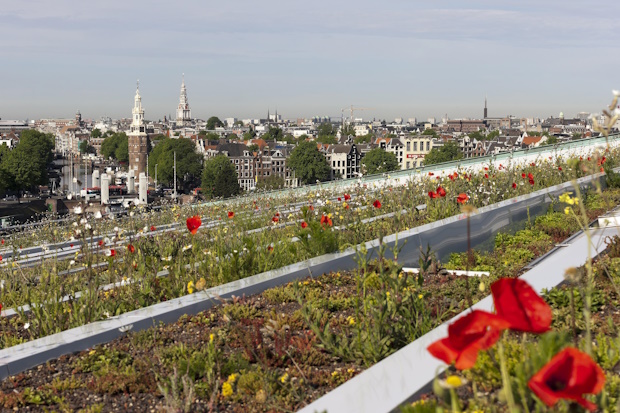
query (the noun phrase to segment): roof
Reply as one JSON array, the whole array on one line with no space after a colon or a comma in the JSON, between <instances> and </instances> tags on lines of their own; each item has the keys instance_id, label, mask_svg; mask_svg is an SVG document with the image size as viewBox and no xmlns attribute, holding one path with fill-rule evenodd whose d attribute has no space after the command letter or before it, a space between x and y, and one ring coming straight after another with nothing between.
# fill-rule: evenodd
<instances>
[{"instance_id":1,"label":"roof","mask_svg":"<svg viewBox=\"0 0 620 413\"><path fill-rule=\"evenodd\" d=\"M528 145L528 146L539 142L542 138L541 136L528 136L523 139L523 145Z\"/></svg>"},{"instance_id":2,"label":"roof","mask_svg":"<svg viewBox=\"0 0 620 413\"><path fill-rule=\"evenodd\" d=\"M216 146L218 147L215 149L219 152L227 152L229 157L240 157L244 156L244 152L248 149L245 144L237 143L223 143Z\"/></svg>"}]
</instances>

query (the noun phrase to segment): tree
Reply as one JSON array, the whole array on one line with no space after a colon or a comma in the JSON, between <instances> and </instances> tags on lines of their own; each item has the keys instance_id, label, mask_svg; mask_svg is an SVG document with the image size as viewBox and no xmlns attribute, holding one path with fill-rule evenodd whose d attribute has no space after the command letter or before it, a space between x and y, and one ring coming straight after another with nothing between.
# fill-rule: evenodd
<instances>
[{"instance_id":1,"label":"tree","mask_svg":"<svg viewBox=\"0 0 620 413\"><path fill-rule=\"evenodd\" d=\"M547 139L546 144L550 145L559 143L558 142L558 138L555 136L549 136Z\"/></svg>"},{"instance_id":2,"label":"tree","mask_svg":"<svg viewBox=\"0 0 620 413\"><path fill-rule=\"evenodd\" d=\"M424 157L424 164L428 165L451 161L462 158L463 155L457 143L453 141L450 141L439 147L435 147Z\"/></svg>"},{"instance_id":3,"label":"tree","mask_svg":"<svg viewBox=\"0 0 620 413\"><path fill-rule=\"evenodd\" d=\"M248 151L251 152L257 152L259 150L259 146L257 144L253 144L248 146Z\"/></svg>"},{"instance_id":4,"label":"tree","mask_svg":"<svg viewBox=\"0 0 620 413\"><path fill-rule=\"evenodd\" d=\"M209 130L215 130L216 127L223 127L223 123L218 117L214 116L212 116L207 120L206 129Z\"/></svg>"},{"instance_id":5,"label":"tree","mask_svg":"<svg viewBox=\"0 0 620 413\"><path fill-rule=\"evenodd\" d=\"M479 141L487 139L486 138L486 137L478 131L475 131L468 134L468 135L471 139L475 139Z\"/></svg>"},{"instance_id":6,"label":"tree","mask_svg":"<svg viewBox=\"0 0 620 413\"><path fill-rule=\"evenodd\" d=\"M437 137L437 133L434 129L430 128L426 128L422 133L422 135L433 136L433 137Z\"/></svg>"},{"instance_id":7,"label":"tree","mask_svg":"<svg viewBox=\"0 0 620 413\"><path fill-rule=\"evenodd\" d=\"M81 140L78 146L80 153L84 154L89 153L95 153L95 148L89 144L90 143L86 140Z\"/></svg>"},{"instance_id":8,"label":"tree","mask_svg":"<svg viewBox=\"0 0 620 413\"><path fill-rule=\"evenodd\" d=\"M128 139L127 135L123 132L119 133L114 133L104 139L102 143L100 151L103 157L107 159L111 158L115 159L119 161L127 162L128 158ZM119 151L117 151L119 147L124 147ZM119 159L118 155L124 158L123 159Z\"/></svg>"},{"instance_id":9,"label":"tree","mask_svg":"<svg viewBox=\"0 0 620 413\"><path fill-rule=\"evenodd\" d=\"M325 181L329 179L331 169L326 160L323 154L319 153L316 143L309 141L302 141L291 153L288 163L289 167L295 172L295 176L303 183L307 184L319 181Z\"/></svg>"},{"instance_id":10,"label":"tree","mask_svg":"<svg viewBox=\"0 0 620 413\"><path fill-rule=\"evenodd\" d=\"M499 136L500 134L499 130L494 130L487 134L486 139L488 140L492 140Z\"/></svg>"},{"instance_id":11,"label":"tree","mask_svg":"<svg viewBox=\"0 0 620 413\"><path fill-rule=\"evenodd\" d=\"M198 186L202 171L202 156L197 153L195 145L191 139L183 138L176 139L166 138L154 147L149 157L149 175L154 176L156 164L157 170L158 181L171 186L174 184L174 155L176 151L176 168L177 186L183 190L188 190Z\"/></svg>"},{"instance_id":12,"label":"tree","mask_svg":"<svg viewBox=\"0 0 620 413\"><path fill-rule=\"evenodd\" d=\"M370 143L374 137L374 135L370 133L368 133L368 134L355 137L354 142L356 144L361 144Z\"/></svg>"},{"instance_id":13,"label":"tree","mask_svg":"<svg viewBox=\"0 0 620 413\"><path fill-rule=\"evenodd\" d=\"M381 148L375 148L367 153L362 159L361 163L362 163L364 173L369 174L373 174L393 171L399 169L399 165L395 153L387 152Z\"/></svg>"},{"instance_id":14,"label":"tree","mask_svg":"<svg viewBox=\"0 0 620 413\"><path fill-rule=\"evenodd\" d=\"M316 142L326 144L337 144L338 141L334 135L319 135L316 140Z\"/></svg>"},{"instance_id":15,"label":"tree","mask_svg":"<svg viewBox=\"0 0 620 413\"><path fill-rule=\"evenodd\" d=\"M278 127L274 127L270 126L269 129L262 137L265 140L272 140L281 141L283 138L283 130Z\"/></svg>"},{"instance_id":16,"label":"tree","mask_svg":"<svg viewBox=\"0 0 620 413\"><path fill-rule=\"evenodd\" d=\"M225 198L236 195L241 194L241 188L238 183L238 176L235 168L229 159L226 155L218 155L206 161L205 162L202 177L202 191L206 198L221 197Z\"/></svg>"},{"instance_id":17,"label":"tree","mask_svg":"<svg viewBox=\"0 0 620 413\"><path fill-rule=\"evenodd\" d=\"M32 189L38 185L44 185L48 184L48 177L47 170L53 160L54 137L50 134L46 134L33 130L27 130L22 132L19 144L11 151L2 155L2 164L1 166L4 184L20 193L24 190Z\"/></svg>"},{"instance_id":18,"label":"tree","mask_svg":"<svg viewBox=\"0 0 620 413\"><path fill-rule=\"evenodd\" d=\"M284 187L285 181L283 177L279 175L271 175L267 177L259 177L258 181L256 185L256 189L270 190L279 189Z\"/></svg>"},{"instance_id":19,"label":"tree","mask_svg":"<svg viewBox=\"0 0 620 413\"><path fill-rule=\"evenodd\" d=\"M256 132L252 129L251 129L244 133L243 134L243 140L245 141L253 139L256 135Z\"/></svg>"},{"instance_id":20,"label":"tree","mask_svg":"<svg viewBox=\"0 0 620 413\"><path fill-rule=\"evenodd\" d=\"M102 136L101 130L100 130L96 128L92 130L91 134L91 138L95 139L103 137Z\"/></svg>"},{"instance_id":21,"label":"tree","mask_svg":"<svg viewBox=\"0 0 620 413\"><path fill-rule=\"evenodd\" d=\"M326 136L335 135L337 131L330 122L324 122L319 125L317 129L318 133L318 137Z\"/></svg>"}]
</instances>

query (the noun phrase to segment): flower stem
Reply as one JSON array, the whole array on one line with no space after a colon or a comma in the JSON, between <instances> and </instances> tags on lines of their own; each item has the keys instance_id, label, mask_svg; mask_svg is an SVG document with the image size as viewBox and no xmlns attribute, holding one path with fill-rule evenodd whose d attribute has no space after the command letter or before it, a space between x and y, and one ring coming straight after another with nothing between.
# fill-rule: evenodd
<instances>
[{"instance_id":1,"label":"flower stem","mask_svg":"<svg viewBox=\"0 0 620 413\"><path fill-rule=\"evenodd\" d=\"M509 412L516 412L518 411L515 404L514 398L511 387L510 380L506 363L503 344L502 339L498 343L498 352L500 360L500 367L503 385L504 394L505 394Z\"/></svg>"}]
</instances>

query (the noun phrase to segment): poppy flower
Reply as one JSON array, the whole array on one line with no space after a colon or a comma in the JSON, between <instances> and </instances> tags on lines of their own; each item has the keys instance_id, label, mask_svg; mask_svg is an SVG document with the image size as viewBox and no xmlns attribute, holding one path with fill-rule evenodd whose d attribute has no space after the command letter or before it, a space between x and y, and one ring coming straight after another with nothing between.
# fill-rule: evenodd
<instances>
[{"instance_id":1,"label":"poppy flower","mask_svg":"<svg viewBox=\"0 0 620 413\"><path fill-rule=\"evenodd\" d=\"M309 210L314 211L314 209L313 205L310 205L309 208Z\"/></svg>"},{"instance_id":2,"label":"poppy flower","mask_svg":"<svg viewBox=\"0 0 620 413\"><path fill-rule=\"evenodd\" d=\"M187 217L186 224L189 231L194 236L201 225L201 220L200 216L196 215L188 218Z\"/></svg>"},{"instance_id":3,"label":"poppy flower","mask_svg":"<svg viewBox=\"0 0 620 413\"><path fill-rule=\"evenodd\" d=\"M474 310L460 318L448 326L448 337L437 341L430 345L427 349L433 356L449 364L455 363L457 369L468 369L474 366L479 351L488 349L498 341L501 331L508 327L508 322L493 314L479 310Z\"/></svg>"},{"instance_id":4,"label":"poppy flower","mask_svg":"<svg viewBox=\"0 0 620 413\"><path fill-rule=\"evenodd\" d=\"M102 247L104 245L104 241L103 240L99 240L98 243L99 247Z\"/></svg>"},{"instance_id":5,"label":"poppy flower","mask_svg":"<svg viewBox=\"0 0 620 413\"><path fill-rule=\"evenodd\" d=\"M512 188L515 189L517 188L517 184L514 182L513 181Z\"/></svg>"},{"instance_id":6,"label":"poppy flower","mask_svg":"<svg viewBox=\"0 0 620 413\"><path fill-rule=\"evenodd\" d=\"M431 199L434 199L438 197L438 194L437 193L433 191L429 191L429 193L428 194Z\"/></svg>"},{"instance_id":7,"label":"poppy flower","mask_svg":"<svg viewBox=\"0 0 620 413\"><path fill-rule=\"evenodd\" d=\"M433 172L429 172L428 174L429 176L433 176L435 174Z\"/></svg>"},{"instance_id":8,"label":"poppy flower","mask_svg":"<svg viewBox=\"0 0 620 413\"><path fill-rule=\"evenodd\" d=\"M539 334L550 330L552 319L552 311L548 304L539 296L527 282L517 278L502 278L491 285L491 291L495 305L496 313L510 324L510 329L518 331L537 333Z\"/></svg>"},{"instance_id":9,"label":"poppy flower","mask_svg":"<svg viewBox=\"0 0 620 413\"><path fill-rule=\"evenodd\" d=\"M74 246L74 244L70 244L70 248L73 248Z\"/></svg>"},{"instance_id":10,"label":"poppy flower","mask_svg":"<svg viewBox=\"0 0 620 413\"><path fill-rule=\"evenodd\" d=\"M269 245L267 248L268 253L269 252L272 252L274 250L273 246Z\"/></svg>"},{"instance_id":11,"label":"poppy flower","mask_svg":"<svg viewBox=\"0 0 620 413\"><path fill-rule=\"evenodd\" d=\"M559 169L557 170L562 171L562 167L561 166L557 168Z\"/></svg>"},{"instance_id":12,"label":"poppy flower","mask_svg":"<svg viewBox=\"0 0 620 413\"><path fill-rule=\"evenodd\" d=\"M132 244L128 244L127 247L127 248L130 253L134 253L135 252L135 248Z\"/></svg>"},{"instance_id":13,"label":"poppy flower","mask_svg":"<svg viewBox=\"0 0 620 413\"><path fill-rule=\"evenodd\" d=\"M1 241L1 245L4 245L5 244L5 240L3 238Z\"/></svg>"},{"instance_id":14,"label":"poppy flower","mask_svg":"<svg viewBox=\"0 0 620 413\"><path fill-rule=\"evenodd\" d=\"M331 227L333 224L332 220L326 215L322 215L320 222L320 224L324 226L326 225Z\"/></svg>"},{"instance_id":15,"label":"poppy flower","mask_svg":"<svg viewBox=\"0 0 620 413\"><path fill-rule=\"evenodd\" d=\"M535 182L533 178L530 178L529 181L530 184L533 185L535 184Z\"/></svg>"},{"instance_id":16,"label":"poppy flower","mask_svg":"<svg viewBox=\"0 0 620 413\"><path fill-rule=\"evenodd\" d=\"M533 180L534 178L532 173L530 171L527 176L529 180Z\"/></svg>"},{"instance_id":17,"label":"poppy flower","mask_svg":"<svg viewBox=\"0 0 620 413\"><path fill-rule=\"evenodd\" d=\"M527 174L523 173L521 175L524 180L526 176L526 175Z\"/></svg>"},{"instance_id":18,"label":"poppy flower","mask_svg":"<svg viewBox=\"0 0 620 413\"><path fill-rule=\"evenodd\" d=\"M484 167L484 170L487 171L490 169L488 167Z\"/></svg>"},{"instance_id":19,"label":"poppy flower","mask_svg":"<svg viewBox=\"0 0 620 413\"><path fill-rule=\"evenodd\" d=\"M115 249L111 249L106 252L106 254L107 256L112 257L116 256L116 252Z\"/></svg>"},{"instance_id":20,"label":"poppy flower","mask_svg":"<svg viewBox=\"0 0 620 413\"><path fill-rule=\"evenodd\" d=\"M382 208L381 207L381 202L379 200L375 200L373 203L373 207L377 208L378 209Z\"/></svg>"},{"instance_id":21,"label":"poppy flower","mask_svg":"<svg viewBox=\"0 0 620 413\"><path fill-rule=\"evenodd\" d=\"M227 215L229 219L232 219L234 217L234 213L233 211L229 211Z\"/></svg>"},{"instance_id":22,"label":"poppy flower","mask_svg":"<svg viewBox=\"0 0 620 413\"><path fill-rule=\"evenodd\" d=\"M436 191L437 195L441 197L445 197L447 193L445 189L443 187L439 186Z\"/></svg>"},{"instance_id":23,"label":"poppy flower","mask_svg":"<svg viewBox=\"0 0 620 413\"><path fill-rule=\"evenodd\" d=\"M454 181L454 176L451 174L448 175L448 176L451 181Z\"/></svg>"},{"instance_id":24,"label":"poppy flower","mask_svg":"<svg viewBox=\"0 0 620 413\"><path fill-rule=\"evenodd\" d=\"M272 219L273 222L276 223L280 220L279 219L278 216L274 216Z\"/></svg>"},{"instance_id":25,"label":"poppy flower","mask_svg":"<svg viewBox=\"0 0 620 413\"><path fill-rule=\"evenodd\" d=\"M336 199L340 202L341 201L341 197L339 197Z\"/></svg>"},{"instance_id":26,"label":"poppy flower","mask_svg":"<svg viewBox=\"0 0 620 413\"><path fill-rule=\"evenodd\" d=\"M533 163L529 164L533 167L535 166L535 163Z\"/></svg>"},{"instance_id":27,"label":"poppy flower","mask_svg":"<svg viewBox=\"0 0 620 413\"><path fill-rule=\"evenodd\" d=\"M457 198L457 202L461 204L465 204L468 200L469 199L468 195L464 193L460 193Z\"/></svg>"},{"instance_id":28,"label":"poppy flower","mask_svg":"<svg viewBox=\"0 0 620 413\"><path fill-rule=\"evenodd\" d=\"M574 348L568 347L558 353L540 370L529 379L528 386L547 406L552 407L561 399L573 400L585 408L592 411L596 410L598 406L582 397L586 394L597 394L603 389L605 382L605 373L588 355Z\"/></svg>"},{"instance_id":29,"label":"poppy flower","mask_svg":"<svg viewBox=\"0 0 620 413\"><path fill-rule=\"evenodd\" d=\"M303 229L307 228L308 224L304 221L301 223L301 228Z\"/></svg>"},{"instance_id":30,"label":"poppy flower","mask_svg":"<svg viewBox=\"0 0 620 413\"><path fill-rule=\"evenodd\" d=\"M344 194L344 199L345 201L349 201L351 198L352 197L348 194Z\"/></svg>"},{"instance_id":31,"label":"poppy flower","mask_svg":"<svg viewBox=\"0 0 620 413\"><path fill-rule=\"evenodd\" d=\"M1 262L3 258L0 254L0 262Z\"/></svg>"},{"instance_id":32,"label":"poppy flower","mask_svg":"<svg viewBox=\"0 0 620 413\"><path fill-rule=\"evenodd\" d=\"M485 173L484 177L487 179L489 178L489 175Z\"/></svg>"},{"instance_id":33,"label":"poppy flower","mask_svg":"<svg viewBox=\"0 0 620 413\"><path fill-rule=\"evenodd\" d=\"M155 226L151 226L150 229L150 231L155 231L156 229L156 227Z\"/></svg>"}]
</instances>

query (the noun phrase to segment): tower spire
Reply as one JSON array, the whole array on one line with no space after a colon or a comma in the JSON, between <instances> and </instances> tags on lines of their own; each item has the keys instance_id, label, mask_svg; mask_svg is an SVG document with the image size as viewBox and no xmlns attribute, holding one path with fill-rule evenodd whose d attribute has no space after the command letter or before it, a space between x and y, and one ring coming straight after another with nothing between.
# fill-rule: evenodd
<instances>
[{"instance_id":1,"label":"tower spire","mask_svg":"<svg viewBox=\"0 0 620 413\"><path fill-rule=\"evenodd\" d=\"M177 125L185 126L191 123L191 111L188 103L187 94L184 78L184 72L182 75L182 83L180 93L180 97L179 104L177 110Z\"/></svg>"},{"instance_id":2,"label":"tower spire","mask_svg":"<svg viewBox=\"0 0 620 413\"><path fill-rule=\"evenodd\" d=\"M486 119L488 114L487 107L487 97L485 93L485 97L484 114L484 119Z\"/></svg>"}]
</instances>

